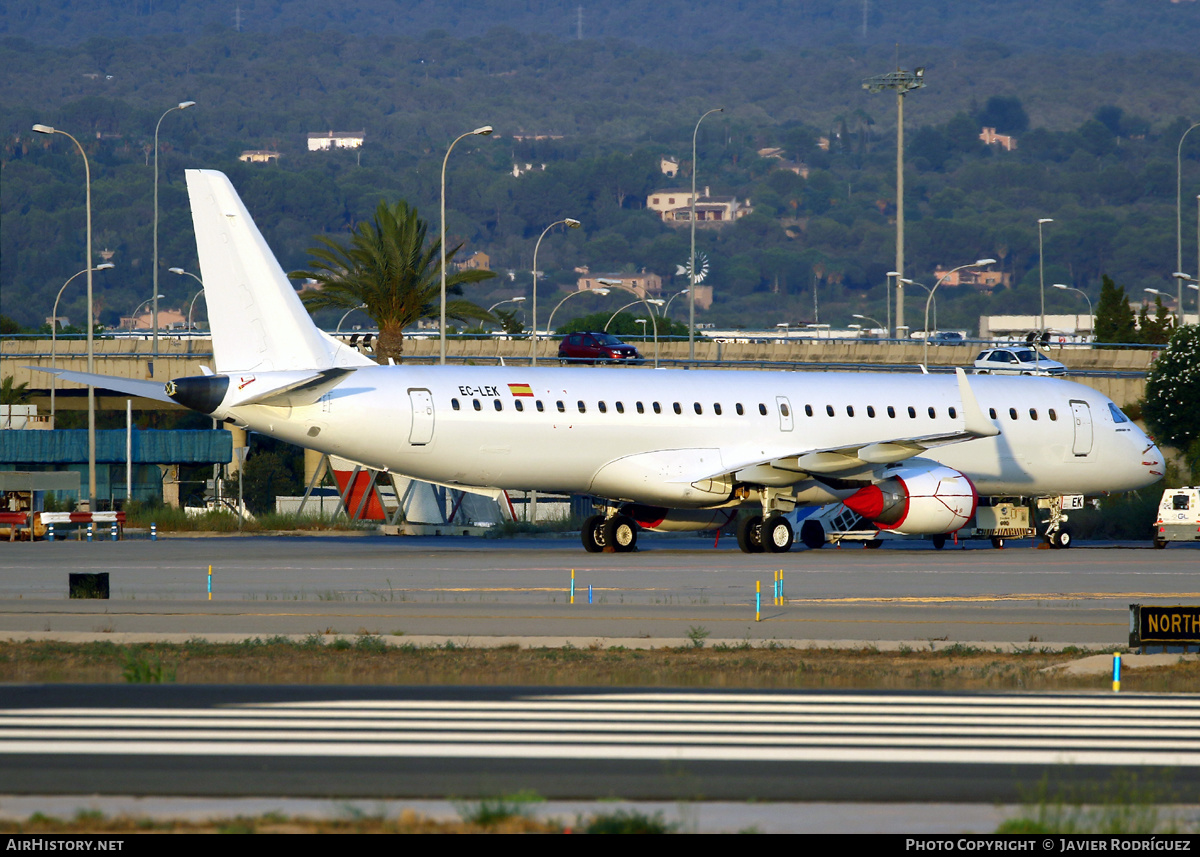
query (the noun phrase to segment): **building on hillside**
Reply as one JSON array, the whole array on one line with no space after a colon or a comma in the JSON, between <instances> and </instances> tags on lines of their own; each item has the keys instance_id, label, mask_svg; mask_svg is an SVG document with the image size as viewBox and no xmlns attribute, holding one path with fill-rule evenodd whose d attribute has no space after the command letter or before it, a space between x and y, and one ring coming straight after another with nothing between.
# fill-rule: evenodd
<instances>
[{"instance_id":1,"label":"building on hillside","mask_svg":"<svg viewBox=\"0 0 1200 857\"><path fill-rule=\"evenodd\" d=\"M740 219L753 211L749 198L741 201L731 196L712 196L709 188L705 186L703 194L698 193L695 201L696 221L698 226L719 227ZM690 223L692 203L691 189L668 188L653 191L647 198L647 208L658 213L664 223L673 226L684 226Z\"/></svg>"},{"instance_id":2,"label":"building on hillside","mask_svg":"<svg viewBox=\"0 0 1200 857\"><path fill-rule=\"evenodd\" d=\"M122 317L118 326L118 330L143 331L153 332L154 327L154 315L149 309L136 316ZM187 323L187 317L178 309L167 309L160 306L158 313L158 325L160 330L186 329Z\"/></svg>"},{"instance_id":3,"label":"building on hillside","mask_svg":"<svg viewBox=\"0 0 1200 857\"><path fill-rule=\"evenodd\" d=\"M457 270L490 270L490 256L482 251L477 250L471 252L461 259L455 259L451 261L451 265Z\"/></svg>"},{"instance_id":4,"label":"building on hillside","mask_svg":"<svg viewBox=\"0 0 1200 857\"><path fill-rule=\"evenodd\" d=\"M951 269L946 269L939 265L935 269L933 273L933 282L940 280L942 287L951 288L961 286L970 286L983 293L990 294L998 287L1007 288L1011 286L1012 274L1008 272L985 270L962 269L955 271Z\"/></svg>"},{"instance_id":5,"label":"building on hillside","mask_svg":"<svg viewBox=\"0 0 1200 857\"><path fill-rule=\"evenodd\" d=\"M280 152L271 150L245 150L239 156L239 161L247 163L276 163L282 156Z\"/></svg>"},{"instance_id":6,"label":"building on hillside","mask_svg":"<svg viewBox=\"0 0 1200 857\"><path fill-rule=\"evenodd\" d=\"M677 157L665 156L660 159L660 170L666 177L675 178L679 171L680 163Z\"/></svg>"},{"instance_id":7,"label":"building on hillside","mask_svg":"<svg viewBox=\"0 0 1200 857\"><path fill-rule=\"evenodd\" d=\"M606 283L600 280L617 282L626 289L635 292L640 298L656 297L662 292L663 280L661 276L644 270L640 273L634 274L587 274L577 279L577 291L583 291L607 287Z\"/></svg>"},{"instance_id":8,"label":"building on hillside","mask_svg":"<svg viewBox=\"0 0 1200 857\"><path fill-rule=\"evenodd\" d=\"M307 136L307 145L308 151L327 151L335 149L357 149L363 146L365 139L365 129L357 132L336 132L332 130L325 132L310 132Z\"/></svg>"},{"instance_id":9,"label":"building on hillside","mask_svg":"<svg viewBox=\"0 0 1200 857\"><path fill-rule=\"evenodd\" d=\"M779 162L772 169L787 170L807 180L809 173L809 168L807 164L802 162L791 160L784 157L783 149L776 147L768 147L757 150L758 157Z\"/></svg>"},{"instance_id":10,"label":"building on hillside","mask_svg":"<svg viewBox=\"0 0 1200 857\"><path fill-rule=\"evenodd\" d=\"M997 134L995 127L983 127L979 139L987 145L995 145L1000 147L1007 151L1014 151L1017 147L1017 139L1013 136Z\"/></svg>"},{"instance_id":11,"label":"building on hillside","mask_svg":"<svg viewBox=\"0 0 1200 857\"><path fill-rule=\"evenodd\" d=\"M518 163L514 163L512 169L512 176L519 177L533 171L545 171L547 164Z\"/></svg>"}]
</instances>

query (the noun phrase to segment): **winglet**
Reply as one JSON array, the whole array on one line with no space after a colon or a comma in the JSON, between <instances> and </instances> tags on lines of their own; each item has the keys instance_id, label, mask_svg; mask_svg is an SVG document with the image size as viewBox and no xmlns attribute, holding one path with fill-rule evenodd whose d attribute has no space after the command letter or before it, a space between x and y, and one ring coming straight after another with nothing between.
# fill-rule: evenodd
<instances>
[{"instance_id":1,"label":"winglet","mask_svg":"<svg viewBox=\"0 0 1200 857\"><path fill-rule=\"evenodd\" d=\"M964 371L961 367L956 367L955 371L957 379L962 408L965 431L977 437L992 437L997 436L1001 433L999 427L985 417L978 403L970 386Z\"/></svg>"}]
</instances>

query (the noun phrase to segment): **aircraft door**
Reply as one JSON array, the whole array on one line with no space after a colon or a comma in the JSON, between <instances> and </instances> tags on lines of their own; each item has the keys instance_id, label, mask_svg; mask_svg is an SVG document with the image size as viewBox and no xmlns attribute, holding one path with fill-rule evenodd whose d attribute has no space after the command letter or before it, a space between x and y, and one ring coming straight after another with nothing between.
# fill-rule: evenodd
<instances>
[{"instance_id":1,"label":"aircraft door","mask_svg":"<svg viewBox=\"0 0 1200 857\"><path fill-rule=\"evenodd\" d=\"M428 389L409 389L409 394L412 417L409 440L410 445L419 446L426 445L432 440L434 425L434 409L432 395Z\"/></svg>"},{"instance_id":2,"label":"aircraft door","mask_svg":"<svg viewBox=\"0 0 1200 857\"><path fill-rule=\"evenodd\" d=\"M780 422L780 431L791 432L794 424L791 406L788 398L784 396L777 396L776 399Z\"/></svg>"},{"instance_id":3,"label":"aircraft door","mask_svg":"<svg viewBox=\"0 0 1200 857\"><path fill-rule=\"evenodd\" d=\"M1093 431L1090 407L1086 402L1078 400L1071 400L1071 405L1074 428L1073 454L1077 457L1087 456L1091 451L1093 442Z\"/></svg>"}]
</instances>

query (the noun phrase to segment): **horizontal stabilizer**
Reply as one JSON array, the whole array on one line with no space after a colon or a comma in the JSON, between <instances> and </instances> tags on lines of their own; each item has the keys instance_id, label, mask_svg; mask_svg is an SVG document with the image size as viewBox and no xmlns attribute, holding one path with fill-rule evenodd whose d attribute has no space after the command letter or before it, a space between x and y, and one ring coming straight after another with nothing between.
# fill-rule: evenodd
<instances>
[{"instance_id":1,"label":"horizontal stabilizer","mask_svg":"<svg viewBox=\"0 0 1200 857\"><path fill-rule=\"evenodd\" d=\"M174 402L167 394L161 381L145 380L72 371L29 366L28 369L54 374L60 379L138 397L169 403Z\"/></svg>"},{"instance_id":2,"label":"horizontal stabilizer","mask_svg":"<svg viewBox=\"0 0 1200 857\"><path fill-rule=\"evenodd\" d=\"M229 408L251 405L261 405L279 407L296 407L313 404L326 392L335 386L355 370L343 368L312 372L275 372L258 375L248 373L230 377L234 391L223 404Z\"/></svg>"}]
</instances>

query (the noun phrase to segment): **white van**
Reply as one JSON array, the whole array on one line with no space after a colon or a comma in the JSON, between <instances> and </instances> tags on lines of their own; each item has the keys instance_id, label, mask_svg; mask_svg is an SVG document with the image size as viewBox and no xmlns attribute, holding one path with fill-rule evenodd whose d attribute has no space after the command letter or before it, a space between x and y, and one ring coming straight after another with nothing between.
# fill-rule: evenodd
<instances>
[{"instance_id":1,"label":"white van","mask_svg":"<svg viewBox=\"0 0 1200 857\"><path fill-rule=\"evenodd\" d=\"M1160 503L1153 536L1155 548L1165 548L1169 542L1192 541L1200 541L1200 487L1182 487L1164 490Z\"/></svg>"}]
</instances>

